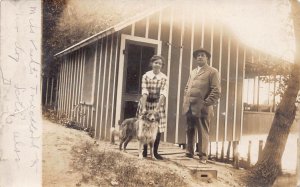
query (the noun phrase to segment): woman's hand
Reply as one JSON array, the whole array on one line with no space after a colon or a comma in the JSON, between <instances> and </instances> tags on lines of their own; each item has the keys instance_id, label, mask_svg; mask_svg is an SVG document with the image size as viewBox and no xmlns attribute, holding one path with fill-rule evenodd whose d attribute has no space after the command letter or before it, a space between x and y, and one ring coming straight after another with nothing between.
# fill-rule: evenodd
<instances>
[{"instance_id":1,"label":"woman's hand","mask_svg":"<svg viewBox=\"0 0 300 187\"><path fill-rule=\"evenodd\" d=\"M143 107L142 112L142 114L145 114L146 112L146 108Z\"/></svg>"}]
</instances>

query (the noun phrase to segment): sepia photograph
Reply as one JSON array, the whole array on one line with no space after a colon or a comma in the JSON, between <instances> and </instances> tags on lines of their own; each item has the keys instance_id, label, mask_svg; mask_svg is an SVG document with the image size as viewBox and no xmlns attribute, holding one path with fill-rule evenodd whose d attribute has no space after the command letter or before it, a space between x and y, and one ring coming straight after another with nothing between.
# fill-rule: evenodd
<instances>
[{"instance_id":1,"label":"sepia photograph","mask_svg":"<svg viewBox=\"0 0 300 187\"><path fill-rule=\"evenodd\" d=\"M63 186L131 186L194 187L198 186L223 187L243 186L256 187L293 187L300 186L300 39L300 0L247 0L243 1L161 0L32 0L25 1L2 0L1 5L0 102L0 186Z\"/></svg>"}]
</instances>

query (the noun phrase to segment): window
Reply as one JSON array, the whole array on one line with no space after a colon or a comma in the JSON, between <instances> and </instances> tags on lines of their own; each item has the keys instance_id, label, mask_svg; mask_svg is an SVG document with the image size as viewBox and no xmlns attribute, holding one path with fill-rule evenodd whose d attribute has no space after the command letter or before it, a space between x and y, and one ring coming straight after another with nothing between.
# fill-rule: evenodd
<instances>
[{"instance_id":1,"label":"window","mask_svg":"<svg viewBox=\"0 0 300 187\"><path fill-rule=\"evenodd\" d=\"M244 81L244 90L243 94L244 104L244 111L248 111L267 112L274 112L276 108L276 106L279 102L280 101L280 97L276 92L279 86L279 82L276 81L270 82L263 81L264 78L269 78L271 77L261 76L257 76L250 78L246 78ZM276 77L280 79L280 76Z\"/></svg>"},{"instance_id":2,"label":"window","mask_svg":"<svg viewBox=\"0 0 300 187\"><path fill-rule=\"evenodd\" d=\"M87 46L87 47L84 54L85 55L84 62L83 75L82 94L82 99L81 97L82 102L86 103L87 104L93 104L93 97L95 80L95 61L96 45L94 44Z\"/></svg>"}]
</instances>

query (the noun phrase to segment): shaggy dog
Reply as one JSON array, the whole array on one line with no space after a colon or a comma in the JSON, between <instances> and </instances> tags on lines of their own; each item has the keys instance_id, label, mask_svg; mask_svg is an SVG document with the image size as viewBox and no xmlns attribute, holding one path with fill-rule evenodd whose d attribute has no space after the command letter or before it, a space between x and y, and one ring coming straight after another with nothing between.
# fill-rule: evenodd
<instances>
[{"instance_id":1,"label":"shaggy dog","mask_svg":"<svg viewBox=\"0 0 300 187\"><path fill-rule=\"evenodd\" d=\"M126 151L127 144L134 138L136 137L138 139L139 143L139 158L141 159L143 158L142 153L142 148L144 144L149 144L150 148L150 152L151 158L154 158L153 151L153 144L156 138L156 137L158 130L159 114L156 112L152 111L148 111L143 114L137 118L133 118L125 119L121 124L119 123L120 127L119 125L120 130L118 131L112 128L111 143L114 143L114 136L119 135L120 140L119 149L122 150L122 146L123 146L123 150Z\"/></svg>"}]
</instances>

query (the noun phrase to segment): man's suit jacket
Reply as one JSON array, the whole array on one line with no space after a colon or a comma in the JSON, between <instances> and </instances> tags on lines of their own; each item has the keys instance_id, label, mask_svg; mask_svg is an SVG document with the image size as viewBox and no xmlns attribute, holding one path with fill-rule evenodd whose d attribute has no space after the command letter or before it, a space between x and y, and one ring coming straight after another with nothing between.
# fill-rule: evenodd
<instances>
[{"instance_id":1,"label":"man's suit jacket","mask_svg":"<svg viewBox=\"0 0 300 187\"><path fill-rule=\"evenodd\" d=\"M187 113L190 106L192 111L193 115L201 117L213 116L213 105L216 104L221 95L221 89L219 75L218 70L206 64L201 68L199 72L197 72L197 68L192 71L190 75L189 79L185 88L184 95L183 108L182 113L185 114Z\"/></svg>"}]
</instances>

